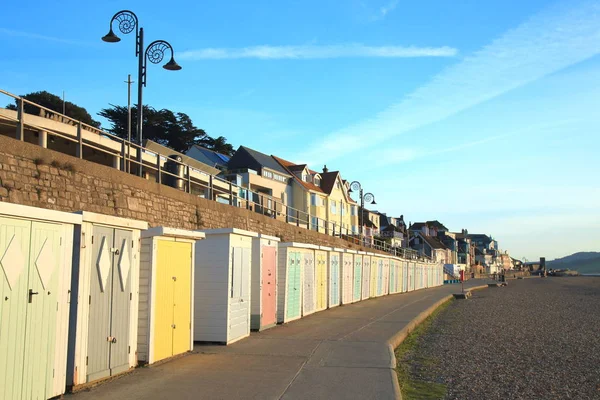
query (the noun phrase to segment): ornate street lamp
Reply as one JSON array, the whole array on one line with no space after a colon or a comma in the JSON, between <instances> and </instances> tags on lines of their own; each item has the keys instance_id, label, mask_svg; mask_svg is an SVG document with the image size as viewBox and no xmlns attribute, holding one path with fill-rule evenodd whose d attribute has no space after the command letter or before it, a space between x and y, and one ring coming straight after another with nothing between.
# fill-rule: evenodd
<instances>
[{"instance_id":1,"label":"ornate street lamp","mask_svg":"<svg viewBox=\"0 0 600 400\"><path fill-rule=\"evenodd\" d=\"M358 191L360 200L359 225L359 233L361 237L362 242L363 230L363 212L365 203L376 205L374 194L370 193L363 194L362 185L357 181L353 181L350 185L349 193Z\"/></svg>"},{"instance_id":2,"label":"ornate street lamp","mask_svg":"<svg viewBox=\"0 0 600 400\"><path fill-rule=\"evenodd\" d=\"M119 31L124 34L129 34L135 30L136 34L136 48L135 53L138 58L138 106L136 134L137 143L142 147L143 137L143 131L142 127L143 115L143 89L146 85L146 74L147 60L154 64L160 63L163 59L166 51L169 50L171 54L171 58L163 67L164 69L174 71L183 69L175 62L173 48L169 43L163 40L158 40L153 42L144 50L144 31L142 27L139 27L139 22L136 14L128 10L123 10L116 13L112 18L109 24L109 30L108 34L102 37L102 40L109 43L115 43L121 40L114 32L112 28L114 21L118 22ZM142 171L142 153L140 149L138 152L139 173L141 177Z\"/></svg>"}]
</instances>

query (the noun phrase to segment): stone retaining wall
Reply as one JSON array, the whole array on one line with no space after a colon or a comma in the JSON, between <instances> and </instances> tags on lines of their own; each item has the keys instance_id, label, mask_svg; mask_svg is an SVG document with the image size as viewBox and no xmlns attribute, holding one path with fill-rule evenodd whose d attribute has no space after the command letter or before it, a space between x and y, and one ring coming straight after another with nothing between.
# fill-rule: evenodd
<instances>
[{"instance_id":1,"label":"stone retaining wall","mask_svg":"<svg viewBox=\"0 0 600 400\"><path fill-rule=\"evenodd\" d=\"M242 229L279 237L285 242L292 241L328 246L357 249L380 252L376 250L361 248L342 239L305 229L246 210L204 199L106 166L83 160L4 136L0 136L0 201L70 212L81 210L147 221L152 226L166 226L191 230L230 227Z\"/></svg>"}]
</instances>

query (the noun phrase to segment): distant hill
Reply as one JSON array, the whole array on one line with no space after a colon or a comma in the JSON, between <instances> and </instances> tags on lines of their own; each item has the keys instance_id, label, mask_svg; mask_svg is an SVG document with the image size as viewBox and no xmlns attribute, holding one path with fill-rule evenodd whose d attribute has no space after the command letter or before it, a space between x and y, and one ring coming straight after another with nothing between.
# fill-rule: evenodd
<instances>
[{"instance_id":1,"label":"distant hill","mask_svg":"<svg viewBox=\"0 0 600 400\"><path fill-rule=\"evenodd\" d=\"M579 252L568 256L550 261L547 262L547 267L554 269L567 269L576 270L583 274L600 274L600 252Z\"/></svg>"}]
</instances>

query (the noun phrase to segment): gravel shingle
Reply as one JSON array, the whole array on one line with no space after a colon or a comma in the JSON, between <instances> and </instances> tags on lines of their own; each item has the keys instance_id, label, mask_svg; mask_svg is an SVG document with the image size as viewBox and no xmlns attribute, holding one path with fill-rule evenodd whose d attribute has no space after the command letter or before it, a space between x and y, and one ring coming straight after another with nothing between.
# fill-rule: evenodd
<instances>
[{"instance_id":1,"label":"gravel shingle","mask_svg":"<svg viewBox=\"0 0 600 400\"><path fill-rule=\"evenodd\" d=\"M508 287L487 289L473 293L472 299L455 301L435 319L430 328L419 340L419 347L410 357L413 375L448 385L447 399L600 399L600 278L577 277L516 280L509 281ZM424 364L418 360L435 360Z\"/></svg>"}]
</instances>

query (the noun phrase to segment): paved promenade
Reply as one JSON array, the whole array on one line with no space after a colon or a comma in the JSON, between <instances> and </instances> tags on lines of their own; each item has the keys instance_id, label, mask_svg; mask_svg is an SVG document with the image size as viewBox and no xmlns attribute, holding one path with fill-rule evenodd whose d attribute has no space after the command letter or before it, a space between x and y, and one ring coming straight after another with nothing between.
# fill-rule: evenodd
<instances>
[{"instance_id":1,"label":"paved promenade","mask_svg":"<svg viewBox=\"0 0 600 400\"><path fill-rule=\"evenodd\" d=\"M326 310L296 321L259 333L254 333L248 338L229 346L197 345L193 354L154 367L140 368L125 376L68 397L74 400L129 399L342 399L395 399L397 394L393 369L395 364L388 342L418 315L446 296L460 291L460 285L455 284L403 294L392 295ZM489 281L475 280L466 283L465 288L484 284Z\"/></svg>"}]
</instances>

